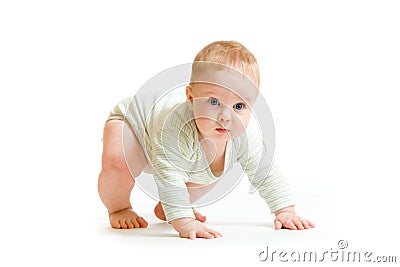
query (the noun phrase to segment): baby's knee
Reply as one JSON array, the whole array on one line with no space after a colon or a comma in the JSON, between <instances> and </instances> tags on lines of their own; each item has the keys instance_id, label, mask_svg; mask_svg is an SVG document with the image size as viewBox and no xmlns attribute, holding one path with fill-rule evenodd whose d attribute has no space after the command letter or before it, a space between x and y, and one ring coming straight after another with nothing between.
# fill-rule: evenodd
<instances>
[{"instance_id":1,"label":"baby's knee","mask_svg":"<svg viewBox=\"0 0 400 267\"><path fill-rule=\"evenodd\" d=\"M103 153L102 160L102 169L108 171L123 173L129 172L129 170L126 164L125 156L123 154L119 153Z\"/></svg>"}]
</instances>

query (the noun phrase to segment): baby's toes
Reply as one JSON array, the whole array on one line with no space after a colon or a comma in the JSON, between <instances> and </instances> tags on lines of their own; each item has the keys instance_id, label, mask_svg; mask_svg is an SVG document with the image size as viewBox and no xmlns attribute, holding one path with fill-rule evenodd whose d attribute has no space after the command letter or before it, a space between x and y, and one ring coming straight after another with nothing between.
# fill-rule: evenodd
<instances>
[{"instance_id":1,"label":"baby's toes","mask_svg":"<svg viewBox=\"0 0 400 267\"><path fill-rule=\"evenodd\" d=\"M110 220L111 227L116 229L120 229L121 227L121 226L118 220Z\"/></svg>"},{"instance_id":2,"label":"baby's toes","mask_svg":"<svg viewBox=\"0 0 400 267\"><path fill-rule=\"evenodd\" d=\"M148 226L148 222L141 217L138 217L137 219L137 223L138 222L140 226L138 227L146 228Z\"/></svg>"},{"instance_id":3,"label":"baby's toes","mask_svg":"<svg viewBox=\"0 0 400 267\"><path fill-rule=\"evenodd\" d=\"M139 228L140 227L138 221L137 223L137 218L132 218L129 220L132 226L131 228Z\"/></svg>"},{"instance_id":4,"label":"baby's toes","mask_svg":"<svg viewBox=\"0 0 400 267\"><path fill-rule=\"evenodd\" d=\"M204 216L196 210L194 208L193 211L196 219L197 220L201 222L205 222L206 220L206 216Z\"/></svg>"},{"instance_id":5,"label":"baby's toes","mask_svg":"<svg viewBox=\"0 0 400 267\"><path fill-rule=\"evenodd\" d=\"M124 229L128 229L128 227L124 219L120 219L122 220L119 220L119 223L121 227L120 228Z\"/></svg>"},{"instance_id":6,"label":"baby's toes","mask_svg":"<svg viewBox=\"0 0 400 267\"><path fill-rule=\"evenodd\" d=\"M135 226L133 222L135 220L131 219L126 219L125 221L128 228L129 229L135 228Z\"/></svg>"}]
</instances>

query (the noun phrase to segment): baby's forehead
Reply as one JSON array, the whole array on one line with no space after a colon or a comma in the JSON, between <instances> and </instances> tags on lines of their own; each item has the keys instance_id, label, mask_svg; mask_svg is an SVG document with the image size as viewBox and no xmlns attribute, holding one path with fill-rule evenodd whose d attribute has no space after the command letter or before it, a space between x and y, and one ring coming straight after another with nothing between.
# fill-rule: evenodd
<instances>
[{"instance_id":1,"label":"baby's forehead","mask_svg":"<svg viewBox=\"0 0 400 267\"><path fill-rule=\"evenodd\" d=\"M254 103L257 97L258 93L258 86L250 79L244 74L234 69L227 66L223 66L223 68L215 69L217 68L203 68L192 75L191 80L191 84L200 85L201 90L214 90L216 94L218 92L229 95L234 95L238 96L243 99L247 99Z\"/></svg>"},{"instance_id":2,"label":"baby's forehead","mask_svg":"<svg viewBox=\"0 0 400 267\"><path fill-rule=\"evenodd\" d=\"M229 88L220 84L209 83L203 82L199 82L195 83L192 83L191 88L192 86L193 93L198 97L207 97L212 96L217 97L221 100L230 101L241 101L245 100L245 101L250 103L254 103L256 98L258 94L258 90L254 90L254 88L243 88L245 87L237 88Z\"/></svg>"},{"instance_id":3,"label":"baby's forehead","mask_svg":"<svg viewBox=\"0 0 400 267\"><path fill-rule=\"evenodd\" d=\"M191 85L194 91L198 94L214 94L224 96L227 98L245 98L250 96L248 95L250 95L248 91L244 90L242 92L238 92L230 88L228 88L222 85L218 84L208 83L202 82L200 83L194 83Z\"/></svg>"},{"instance_id":4,"label":"baby's forehead","mask_svg":"<svg viewBox=\"0 0 400 267\"><path fill-rule=\"evenodd\" d=\"M249 82L254 85L257 89L259 85L259 80L257 76L252 68L246 68L246 63L242 62L243 61L227 62L223 63L219 62L205 61L194 61L192 67L191 82L200 81L200 80L213 82L217 81L230 80L235 80L235 82L242 80L242 82Z\"/></svg>"}]
</instances>

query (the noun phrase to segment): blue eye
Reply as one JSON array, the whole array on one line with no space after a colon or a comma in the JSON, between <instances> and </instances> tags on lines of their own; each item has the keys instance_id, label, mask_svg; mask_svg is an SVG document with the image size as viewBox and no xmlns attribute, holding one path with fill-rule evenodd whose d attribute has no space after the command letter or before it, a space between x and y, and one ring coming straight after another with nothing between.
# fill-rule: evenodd
<instances>
[{"instance_id":1,"label":"blue eye","mask_svg":"<svg viewBox=\"0 0 400 267\"><path fill-rule=\"evenodd\" d=\"M218 100L214 98L210 98L209 101L211 105L219 105L219 101Z\"/></svg>"},{"instance_id":2,"label":"blue eye","mask_svg":"<svg viewBox=\"0 0 400 267\"><path fill-rule=\"evenodd\" d=\"M242 103L238 103L234 105L234 108L238 110L242 110L244 108L244 104Z\"/></svg>"}]
</instances>

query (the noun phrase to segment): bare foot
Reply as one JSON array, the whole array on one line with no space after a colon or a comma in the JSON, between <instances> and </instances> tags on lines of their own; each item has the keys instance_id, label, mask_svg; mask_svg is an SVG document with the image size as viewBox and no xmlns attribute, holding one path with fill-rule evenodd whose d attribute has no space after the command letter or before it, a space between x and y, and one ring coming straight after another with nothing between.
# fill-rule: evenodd
<instances>
[{"instance_id":1,"label":"bare foot","mask_svg":"<svg viewBox=\"0 0 400 267\"><path fill-rule=\"evenodd\" d=\"M158 202L154 209L154 213L158 219L165 221L166 221L165 213L164 212L162 207L161 202ZM193 210L196 220L200 221L201 222L205 222L206 220L206 216L204 216L197 211L193 208Z\"/></svg>"},{"instance_id":2,"label":"bare foot","mask_svg":"<svg viewBox=\"0 0 400 267\"><path fill-rule=\"evenodd\" d=\"M143 228L147 227L148 226L148 222L141 217L136 214L131 208L127 208L122 210L109 214L109 218L112 228L121 229Z\"/></svg>"}]
</instances>

